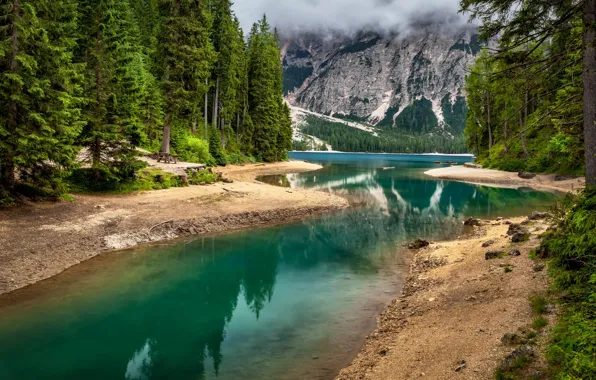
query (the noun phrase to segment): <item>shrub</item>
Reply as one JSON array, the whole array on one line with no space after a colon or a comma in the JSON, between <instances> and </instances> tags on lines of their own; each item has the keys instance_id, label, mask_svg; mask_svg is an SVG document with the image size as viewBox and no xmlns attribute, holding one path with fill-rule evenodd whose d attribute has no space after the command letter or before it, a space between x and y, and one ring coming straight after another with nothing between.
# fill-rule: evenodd
<instances>
[{"instance_id":1,"label":"shrub","mask_svg":"<svg viewBox=\"0 0 596 380\"><path fill-rule=\"evenodd\" d=\"M538 317L533 321L532 326L534 329L534 330L538 331L545 327L547 324L548 326L548 320L543 317Z\"/></svg>"},{"instance_id":2,"label":"shrub","mask_svg":"<svg viewBox=\"0 0 596 380\"><path fill-rule=\"evenodd\" d=\"M545 314L548 308L548 302L544 297L537 295L533 296L530 296L529 299L533 313L536 315Z\"/></svg>"},{"instance_id":3,"label":"shrub","mask_svg":"<svg viewBox=\"0 0 596 380\"><path fill-rule=\"evenodd\" d=\"M563 312L561 319L555 327L548 350L548 358L555 378L566 379L596 378L596 363L594 359L596 352L596 269L596 192L596 188L588 188L581 196L569 197L553 212L556 218L556 228L546 235L540 248L551 260L550 267L555 287L563 292L562 302Z\"/></svg>"},{"instance_id":4,"label":"shrub","mask_svg":"<svg viewBox=\"0 0 596 380\"><path fill-rule=\"evenodd\" d=\"M225 154L221 145L221 139L219 131L211 126L209 133L209 151L214 160L217 165L223 166L227 165L227 162Z\"/></svg>"},{"instance_id":5,"label":"shrub","mask_svg":"<svg viewBox=\"0 0 596 380\"><path fill-rule=\"evenodd\" d=\"M198 184L205 183L210 184L216 182L218 178L217 174L211 172L207 170L200 170L202 171L195 172L190 176L190 180L191 180L193 184Z\"/></svg>"},{"instance_id":6,"label":"shrub","mask_svg":"<svg viewBox=\"0 0 596 380\"><path fill-rule=\"evenodd\" d=\"M189 133L186 133L178 142L176 152L184 162L203 163L207 164L213 160L213 159L210 153L210 147L208 142L200 138Z\"/></svg>"}]
</instances>

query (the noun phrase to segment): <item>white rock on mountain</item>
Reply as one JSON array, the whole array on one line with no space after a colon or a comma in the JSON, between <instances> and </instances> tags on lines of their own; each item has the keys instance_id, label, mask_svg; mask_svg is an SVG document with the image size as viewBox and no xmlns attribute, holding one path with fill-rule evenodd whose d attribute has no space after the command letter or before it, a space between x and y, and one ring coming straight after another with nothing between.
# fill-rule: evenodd
<instances>
[{"instance_id":1,"label":"white rock on mountain","mask_svg":"<svg viewBox=\"0 0 596 380\"><path fill-rule=\"evenodd\" d=\"M465 99L463 90L464 80L468 67L474 60L481 46L474 28L470 26L462 27L455 31L432 24L410 32L405 36L384 36L369 32L351 38L335 36L331 38L309 34L286 40L283 47L284 59L284 89L290 104L318 113L366 123L385 128L399 128L412 132L422 132L434 130L445 130L449 134L461 133L465 125Z\"/></svg>"}]
</instances>

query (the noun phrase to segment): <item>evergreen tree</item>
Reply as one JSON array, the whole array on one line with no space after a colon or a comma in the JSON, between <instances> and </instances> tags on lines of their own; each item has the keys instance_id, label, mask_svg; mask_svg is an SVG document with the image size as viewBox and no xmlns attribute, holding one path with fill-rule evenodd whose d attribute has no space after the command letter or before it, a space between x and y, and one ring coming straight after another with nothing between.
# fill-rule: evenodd
<instances>
[{"instance_id":1,"label":"evergreen tree","mask_svg":"<svg viewBox=\"0 0 596 380\"><path fill-rule=\"evenodd\" d=\"M161 81L162 92L164 99L165 120L161 151L169 154L172 126L176 124L189 131L192 127L193 123L197 123L198 105L207 89L206 80L210 75L210 70L216 57L210 38L210 30L212 19L203 0L162 0L161 5L163 21L161 36L159 57L162 64Z\"/></svg>"},{"instance_id":2,"label":"evergreen tree","mask_svg":"<svg viewBox=\"0 0 596 380\"><path fill-rule=\"evenodd\" d=\"M274 161L279 159L280 153L278 149L278 137L282 114L281 66L278 42L267 21L266 15L261 21L253 26L249 39L248 56L249 95L248 101L251 118L254 128L252 144L257 155L265 161Z\"/></svg>"},{"instance_id":3,"label":"evergreen tree","mask_svg":"<svg viewBox=\"0 0 596 380\"><path fill-rule=\"evenodd\" d=\"M84 26L79 59L87 64L88 88L85 90L90 101L85 111L87 122L80 140L90 149L87 159L95 170L95 174L98 179L105 175L113 174L120 178L130 176L129 166L135 159L136 155L133 144L138 145L145 137L142 122L141 104L147 87L147 75L137 27L134 21L128 0L81 0L82 26Z\"/></svg>"},{"instance_id":4,"label":"evergreen tree","mask_svg":"<svg viewBox=\"0 0 596 380\"><path fill-rule=\"evenodd\" d=\"M18 171L20 180L29 182L40 187L50 187L58 192L65 190L61 180L67 168L72 166L77 154L74 141L81 129L80 115L81 95L79 66L73 64L73 51L75 47L76 15L76 2L68 0L59 1L45 0L13 0L4 2L0 7L0 106L3 111L0 115L0 192L13 191L15 184L15 171Z\"/></svg>"},{"instance_id":5,"label":"evergreen tree","mask_svg":"<svg viewBox=\"0 0 596 380\"><path fill-rule=\"evenodd\" d=\"M563 60L572 65L573 54L581 52L582 60L582 99L583 133L584 137L586 182L590 185L596 185L596 45L596 0L572 1L558 1L528 0L521 2L514 0L461 0L462 12L470 12L472 17L482 20L481 30L484 38L499 36L502 46L501 53L520 52L516 57L517 67L533 68L538 71L544 71L553 66L560 66ZM577 24L581 24L581 44L572 42L570 46L575 47L575 51L566 50L564 54L550 54L543 56L543 60L527 62L527 58L537 50L549 44L561 34L569 33ZM524 130L528 128L527 112L524 105ZM524 99L526 105L537 106L533 98ZM516 56L508 53L509 58Z\"/></svg>"},{"instance_id":6,"label":"evergreen tree","mask_svg":"<svg viewBox=\"0 0 596 380\"><path fill-rule=\"evenodd\" d=\"M209 135L209 152L215 161L216 165L226 166L227 162L225 154L221 145L220 133L218 129L214 127L211 127Z\"/></svg>"}]
</instances>

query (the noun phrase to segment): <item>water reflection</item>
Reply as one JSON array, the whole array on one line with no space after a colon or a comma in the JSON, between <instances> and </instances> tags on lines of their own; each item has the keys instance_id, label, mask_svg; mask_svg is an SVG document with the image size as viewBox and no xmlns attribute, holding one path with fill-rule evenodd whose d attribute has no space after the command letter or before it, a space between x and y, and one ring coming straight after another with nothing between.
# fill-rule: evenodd
<instances>
[{"instance_id":1,"label":"water reflection","mask_svg":"<svg viewBox=\"0 0 596 380\"><path fill-rule=\"evenodd\" d=\"M354 355L364 337L374 324L376 311L397 292L399 248L406 240L418 237L437 239L459 233L463 217L525 212L528 208L540 207L553 198L548 194L482 187L452 182L435 181L421 176L420 166L392 163L394 170L381 170L388 165L380 163L331 165L316 173L262 179L291 186L315 188L347 196L358 206L345 211L290 225L199 240L124 254L116 259L100 261L97 268L83 265L78 268L81 272L46 295L30 302L2 307L3 300L0 296L0 379L104 379L108 378L143 379L195 378L243 379L329 378Z\"/></svg>"}]
</instances>

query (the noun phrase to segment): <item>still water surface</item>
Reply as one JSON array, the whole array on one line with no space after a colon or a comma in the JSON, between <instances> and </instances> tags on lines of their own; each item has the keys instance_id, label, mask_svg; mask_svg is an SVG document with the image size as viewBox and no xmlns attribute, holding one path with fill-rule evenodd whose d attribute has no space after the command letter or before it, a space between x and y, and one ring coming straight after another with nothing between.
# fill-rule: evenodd
<instances>
[{"instance_id":1,"label":"still water surface","mask_svg":"<svg viewBox=\"0 0 596 380\"><path fill-rule=\"evenodd\" d=\"M355 356L366 335L374 329L377 315L387 303L399 293L407 256L402 247L404 242L419 237L434 239L454 237L462 232L461 222L466 216L489 217L519 215L547 207L555 195L527 190L500 189L436 180L422 174L436 164L383 160L353 161L345 159L324 162L323 170L306 174L268 177L260 179L276 185L319 189L348 197L353 207L346 210L287 225L214 237L208 237L100 256L49 280L7 296L0 297L0 379L330 379Z\"/></svg>"}]
</instances>

